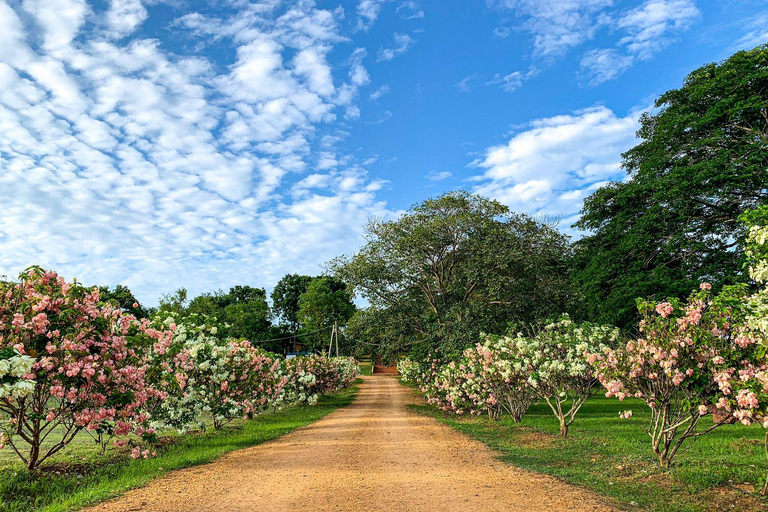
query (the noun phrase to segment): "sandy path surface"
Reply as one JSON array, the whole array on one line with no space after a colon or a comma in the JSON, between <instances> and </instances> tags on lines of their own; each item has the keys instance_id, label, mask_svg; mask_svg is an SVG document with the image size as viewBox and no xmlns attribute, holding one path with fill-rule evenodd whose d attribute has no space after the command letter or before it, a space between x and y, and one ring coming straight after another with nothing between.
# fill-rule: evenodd
<instances>
[{"instance_id":1,"label":"sandy path surface","mask_svg":"<svg viewBox=\"0 0 768 512\"><path fill-rule=\"evenodd\" d=\"M481 511L603 511L614 510L607 501L583 489L569 485L547 476L518 469L498 461L493 451L432 419L408 412L404 405L415 402L414 394L391 376L366 376L358 396L350 406L336 411L317 422L274 441L231 453L210 464L173 472L121 497L87 510L103 512L149 511L157 512L204 511L240 512L307 511L361 511L365 510L462 512Z\"/></svg>"}]
</instances>

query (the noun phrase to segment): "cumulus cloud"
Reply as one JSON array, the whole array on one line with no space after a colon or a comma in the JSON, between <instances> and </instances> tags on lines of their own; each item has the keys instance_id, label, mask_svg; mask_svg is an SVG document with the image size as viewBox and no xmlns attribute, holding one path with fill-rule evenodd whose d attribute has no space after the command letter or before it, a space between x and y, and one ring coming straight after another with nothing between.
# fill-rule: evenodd
<instances>
[{"instance_id":1,"label":"cumulus cloud","mask_svg":"<svg viewBox=\"0 0 768 512\"><path fill-rule=\"evenodd\" d=\"M0 205L0 274L12 275L31 264L40 264L86 283L126 284L148 303L182 285L194 293L240 283L271 285L286 271L317 273L319 263L359 245L361 227L370 215L387 216L386 206L374 196L383 183L369 178L364 166L336 148L348 134L331 125L339 113L351 111L357 88L369 82L361 62L351 59L349 70L332 68L327 56L343 38L333 14L304 1L287 8L277 3L241 4L234 13L209 12L191 13L173 22L174 34L185 42L176 52L139 32L149 14L140 1L115 0L97 9L79 0L28 0L13 8L0 1ZM232 65L222 66L201 51L211 40L223 40L232 50Z\"/></svg>"},{"instance_id":2,"label":"cumulus cloud","mask_svg":"<svg viewBox=\"0 0 768 512\"><path fill-rule=\"evenodd\" d=\"M486 149L483 156L471 165L484 171L473 179L475 192L498 199L516 210L535 214L562 215L569 226L578 215L584 197L607 180L623 179L624 173L620 167L620 155L635 144L639 112L633 112L621 118L605 106L596 106L569 114L535 120L513 133L507 143Z\"/></svg>"}]
</instances>

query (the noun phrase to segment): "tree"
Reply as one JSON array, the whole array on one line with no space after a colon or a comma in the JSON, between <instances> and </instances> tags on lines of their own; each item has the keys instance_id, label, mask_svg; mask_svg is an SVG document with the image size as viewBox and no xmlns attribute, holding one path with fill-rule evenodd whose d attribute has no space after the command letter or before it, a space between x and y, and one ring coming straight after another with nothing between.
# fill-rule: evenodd
<instances>
[{"instance_id":1,"label":"tree","mask_svg":"<svg viewBox=\"0 0 768 512\"><path fill-rule=\"evenodd\" d=\"M376 322L376 329L382 336L371 341L380 344L380 352L441 348L455 354L478 338L481 332L505 332L509 321L532 322L565 310L571 298L568 282L568 270L570 251L567 237L551 227L522 214L515 214L498 202L464 192L452 192L414 206L396 221L373 220L367 227L367 244L355 255L337 258L329 264L330 270L368 300L371 309L365 315Z\"/></svg>"},{"instance_id":2,"label":"tree","mask_svg":"<svg viewBox=\"0 0 768 512\"><path fill-rule=\"evenodd\" d=\"M300 326L298 318L299 306L299 300L301 296L306 290L313 278L310 276L294 274L286 274L276 285L271 295L273 311L283 322L287 323L290 329L294 334L298 332Z\"/></svg>"},{"instance_id":3,"label":"tree","mask_svg":"<svg viewBox=\"0 0 768 512\"><path fill-rule=\"evenodd\" d=\"M142 305L127 286L117 284L113 290L106 286L99 286L100 298L102 302L112 302L120 307L122 311L130 313L139 319L148 318L152 312L152 308L147 308Z\"/></svg>"},{"instance_id":4,"label":"tree","mask_svg":"<svg viewBox=\"0 0 768 512\"><path fill-rule=\"evenodd\" d=\"M740 244L746 230L737 218L748 209L766 203L768 184L768 101L765 92L768 87L768 46L761 46L749 51L741 51L720 64L708 64L691 73L681 88L668 91L656 101L657 112L642 114L638 136L642 142L623 155L623 165L631 179L606 185L586 199L578 227L591 233L576 243L574 279L580 288L583 308L579 313L586 319L625 326L634 322L638 315L633 303L636 297L682 297L702 279L713 283L716 289L746 279L742 272L743 250Z\"/></svg>"},{"instance_id":5,"label":"tree","mask_svg":"<svg viewBox=\"0 0 768 512\"><path fill-rule=\"evenodd\" d=\"M342 328L354 313L356 308L344 283L329 277L319 277L312 280L306 290L301 296L299 302L298 320L308 332L307 337L315 349L320 348L324 342L330 335L328 328L336 324Z\"/></svg>"},{"instance_id":6,"label":"tree","mask_svg":"<svg viewBox=\"0 0 768 512\"><path fill-rule=\"evenodd\" d=\"M179 289L174 295L162 297L159 312L173 316L179 322L193 316L206 323L217 328L225 337L254 341L272 338L274 333L271 321L271 311L266 300L266 291L262 288L237 285L225 293L220 290L213 293L204 293L189 301L186 289Z\"/></svg>"}]
</instances>

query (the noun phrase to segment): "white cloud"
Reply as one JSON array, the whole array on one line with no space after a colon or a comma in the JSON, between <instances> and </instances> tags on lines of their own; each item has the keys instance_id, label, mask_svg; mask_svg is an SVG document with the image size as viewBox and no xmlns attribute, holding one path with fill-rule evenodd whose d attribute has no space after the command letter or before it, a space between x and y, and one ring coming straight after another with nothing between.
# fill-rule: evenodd
<instances>
[{"instance_id":1,"label":"white cloud","mask_svg":"<svg viewBox=\"0 0 768 512\"><path fill-rule=\"evenodd\" d=\"M751 49L759 45L768 43L768 11L764 11L753 17L745 22L742 27L744 35L736 41L735 45L737 49Z\"/></svg>"},{"instance_id":2,"label":"white cloud","mask_svg":"<svg viewBox=\"0 0 768 512\"><path fill-rule=\"evenodd\" d=\"M459 91L464 92L470 92L472 87L472 83L477 76L477 74L473 74L465 77L455 84L455 86Z\"/></svg>"},{"instance_id":3,"label":"white cloud","mask_svg":"<svg viewBox=\"0 0 768 512\"><path fill-rule=\"evenodd\" d=\"M401 3L396 9L396 13L400 14L405 20L422 19L425 17L425 13L416 2L408 0Z\"/></svg>"},{"instance_id":4,"label":"white cloud","mask_svg":"<svg viewBox=\"0 0 768 512\"><path fill-rule=\"evenodd\" d=\"M378 18L385 0L360 0L357 6L356 10L358 18L357 21L357 29L367 31L372 27Z\"/></svg>"},{"instance_id":5,"label":"white cloud","mask_svg":"<svg viewBox=\"0 0 768 512\"><path fill-rule=\"evenodd\" d=\"M377 60L378 62L385 61L392 61L395 57L404 53L416 42L410 35L406 34L395 33L393 36L394 44L391 48L382 48L378 53Z\"/></svg>"},{"instance_id":6,"label":"white cloud","mask_svg":"<svg viewBox=\"0 0 768 512\"><path fill-rule=\"evenodd\" d=\"M106 14L106 21L109 28L115 36L122 37L133 32L147 19L148 13L141 0L111 0L109 9Z\"/></svg>"},{"instance_id":7,"label":"white cloud","mask_svg":"<svg viewBox=\"0 0 768 512\"><path fill-rule=\"evenodd\" d=\"M643 61L648 60L672 43L678 35L689 28L702 14L691 0L648 0L641 5L622 14L613 21L617 29L624 34L617 44L617 48L607 48L587 51L581 59L582 72L588 76L590 85L596 85L618 77L638 60Z\"/></svg>"},{"instance_id":8,"label":"white cloud","mask_svg":"<svg viewBox=\"0 0 768 512\"><path fill-rule=\"evenodd\" d=\"M599 26L598 15L606 8L613 4L613 0L499 0L496 4L503 8L512 9L517 16L524 19L522 27L533 36L534 55L538 57L562 57L572 48L580 45L593 38L595 33Z\"/></svg>"},{"instance_id":9,"label":"white cloud","mask_svg":"<svg viewBox=\"0 0 768 512\"><path fill-rule=\"evenodd\" d=\"M452 173L448 171L433 171L435 170L429 172L426 176L427 179L435 182L442 181L451 177Z\"/></svg>"},{"instance_id":10,"label":"white cloud","mask_svg":"<svg viewBox=\"0 0 768 512\"><path fill-rule=\"evenodd\" d=\"M369 98L373 101L377 101L382 97L389 93L390 91L390 87L386 84L381 86L369 95Z\"/></svg>"},{"instance_id":11,"label":"white cloud","mask_svg":"<svg viewBox=\"0 0 768 512\"><path fill-rule=\"evenodd\" d=\"M689 28L701 15L693 0L646 0L632 8L620 9L618 4L611 0L488 0L491 4L513 11L517 17L522 19L521 28L532 36L533 57L543 61L564 57L570 50L582 46L595 38L600 30L617 35L618 39L613 47L586 50L581 59L581 73L592 86L619 76L636 62L648 60L675 41L678 36ZM500 37L506 37L508 30L495 34ZM507 75L510 83L515 83L515 77Z\"/></svg>"},{"instance_id":12,"label":"white cloud","mask_svg":"<svg viewBox=\"0 0 768 512\"><path fill-rule=\"evenodd\" d=\"M485 83L485 85L499 86L503 90L510 93L520 88L526 82L539 73L539 70L535 68L530 68L527 72L515 71L506 75L497 74L490 80Z\"/></svg>"},{"instance_id":13,"label":"white cloud","mask_svg":"<svg viewBox=\"0 0 768 512\"><path fill-rule=\"evenodd\" d=\"M126 284L148 303L182 285L194 293L240 283L271 285L286 271L318 273L318 263L357 247L366 218L389 214L374 194L383 184L368 178L365 170L335 148L347 135L329 126L340 112L353 112L356 89L368 81L360 69L335 73L326 56L342 40L333 14L304 1L294 6L244 4L231 18L215 14L191 14L173 23L176 38L187 38L179 53L173 53L156 40L143 38L138 31L147 14L138 2L114 2L95 13L79 0L57 0L57 10L44 8L51 2L27 1L15 9L0 1L0 208L0 274L13 275L30 264L40 264L86 283ZM213 39L223 40L234 49L232 66L221 66L197 50ZM298 195L292 183L308 179L320 175ZM125 24L109 18L113 12L125 12Z\"/></svg>"},{"instance_id":14,"label":"white cloud","mask_svg":"<svg viewBox=\"0 0 768 512\"><path fill-rule=\"evenodd\" d=\"M606 48L590 50L582 56L580 63L582 70L584 70L589 85L597 85L615 78L619 76L632 66L634 58L619 51L613 48Z\"/></svg>"},{"instance_id":15,"label":"white cloud","mask_svg":"<svg viewBox=\"0 0 768 512\"><path fill-rule=\"evenodd\" d=\"M562 214L570 224L578 214L583 198L605 181L623 178L624 173L620 167L620 155L636 143L635 132L638 127L638 112L633 112L622 118L604 106L596 106L569 114L535 120L514 133L507 143L485 149L484 156L473 162L473 166L484 170L482 174L473 178L475 192L498 199L515 210L536 214Z\"/></svg>"}]
</instances>

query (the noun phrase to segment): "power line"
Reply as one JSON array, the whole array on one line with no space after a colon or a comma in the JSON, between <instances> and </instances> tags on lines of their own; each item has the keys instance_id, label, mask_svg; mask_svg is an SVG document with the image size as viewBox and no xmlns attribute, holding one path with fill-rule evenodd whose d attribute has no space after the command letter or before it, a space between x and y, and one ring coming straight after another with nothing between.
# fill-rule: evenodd
<instances>
[{"instance_id":1,"label":"power line","mask_svg":"<svg viewBox=\"0 0 768 512\"><path fill-rule=\"evenodd\" d=\"M264 340L252 341L249 343L253 344L270 342L275 341L280 341L288 339L294 339L298 337L313 334L327 330L333 328L333 326L329 326L314 331L302 333L298 333L295 335L278 338Z\"/></svg>"}]
</instances>

